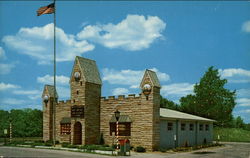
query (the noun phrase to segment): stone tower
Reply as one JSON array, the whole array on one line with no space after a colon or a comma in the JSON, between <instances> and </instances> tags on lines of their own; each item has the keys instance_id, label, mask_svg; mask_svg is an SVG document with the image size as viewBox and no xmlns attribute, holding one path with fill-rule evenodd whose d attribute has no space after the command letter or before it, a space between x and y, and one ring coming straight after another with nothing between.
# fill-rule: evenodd
<instances>
[{"instance_id":1,"label":"stone tower","mask_svg":"<svg viewBox=\"0 0 250 158\"><path fill-rule=\"evenodd\" d=\"M49 85L45 85L44 88L42 96L43 104L43 140L45 141L52 140L53 136L53 112L54 94L54 86ZM57 93L56 92L56 101L58 97Z\"/></svg>"},{"instance_id":2,"label":"stone tower","mask_svg":"<svg viewBox=\"0 0 250 158\"><path fill-rule=\"evenodd\" d=\"M150 150L156 150L159 148L160 138L160 89L161 87L159 81L155 72L150 70L146 70L144 74L143 78L141 82L140 87L142 89L141 102L141 103L145 109L145 110L144 114L146 123L144 128L148 129L147 130L147 135L151 138L147 137L147 143L150 148L153 148Z\"/></svg>"},{"instance_id":3,"label":"stone tower","mask_svg":"<svg viewBox=\"0 0 250 158\"><path fill-rule=\"evenodd\" d=\"M73 144L95 144L98 142L98 138L100 133L100 109L101 87L102 83L97 66L94 60L84 58L77 56L75 59L75 61L71 75L70 81L71 95L71 102L73 106L83 107L84 116L79 117L73 116L71 111L71 138ZM76 126L77 124L81 126L81 133L76 133ZM81 139L82 139L81 143L75 143L78 141L76 135L81 135Z\"/></svg>"}]
</instances>

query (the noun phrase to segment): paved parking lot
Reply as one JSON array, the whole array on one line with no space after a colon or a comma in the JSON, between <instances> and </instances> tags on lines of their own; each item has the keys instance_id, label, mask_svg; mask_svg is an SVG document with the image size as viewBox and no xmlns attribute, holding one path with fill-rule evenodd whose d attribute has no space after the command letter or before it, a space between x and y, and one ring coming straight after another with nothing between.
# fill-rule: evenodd
<instances>
[{"instance_id":1,"label":"paved parking lot","mask_svg":"<svg viewBox=\"0 0 250 158\"><path fill-rule=\"evenodd\" d=\"M203 149L190 152L176 153L164 153L158 152L136 153L132 152L130 158L185 158L250 158L250 143L225 143L225 147L216 147ZM114 156L109 156L94 154L85 153L73 152L56 150L38 149L29 148L9 147L5 147L1 146L0 149L0 156L7 157L44 157L72 158L114 158Z\"/></svg>"}]
</instances>

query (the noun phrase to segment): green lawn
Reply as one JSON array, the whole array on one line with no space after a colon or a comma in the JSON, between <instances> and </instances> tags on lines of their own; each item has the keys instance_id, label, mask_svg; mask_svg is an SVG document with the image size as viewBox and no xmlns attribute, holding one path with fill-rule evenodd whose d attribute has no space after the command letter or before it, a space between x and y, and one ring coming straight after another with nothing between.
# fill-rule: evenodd
<instances>
[{"instance_id":1,"label":"green lawn","mask_svg":"<svg viewBox=\"0 0 250 158\"><path fill-rule=\"evenodd\" d=\"M42 137L20 137L18 138L12 138L13 141L42 141ZM4 138L0 138L0 142L4 142ZM9 138L7 138L7 141L9 141Z\"/></svg>"},{"instance_id":2,"label":"green lawn","mask_svg":"<svg viewBox=\"0 0 250 158\"><path fill-rule=\"evenodd\" d=\"M215 129L214 127L214 140L217 140L218 135L220 135L220 141L233 142L250 142L250 131L241 129L239 128L220 128L216 127Z\"/></svg>"}]
</instances>

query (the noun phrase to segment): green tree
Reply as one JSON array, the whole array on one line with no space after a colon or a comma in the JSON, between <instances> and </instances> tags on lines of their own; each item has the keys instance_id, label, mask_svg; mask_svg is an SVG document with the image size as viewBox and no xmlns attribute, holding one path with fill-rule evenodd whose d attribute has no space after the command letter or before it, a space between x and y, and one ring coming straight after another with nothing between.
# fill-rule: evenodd
<instances>
[{"instance_id":1,"label":"green tree","mask_svg":"<svg viewBox=\"0 0 250 158\"><path fill-rule=\"evenodd\" d=\"M244 128L244 123L243 119L239 116L236 118L235 119L235 127L238 128Z\"/></svg>"},{"instance_id":2,"label":"green tree","mask_svg":"<svg viewBox=\"0 0 250 158\"><path fill-rule=\"evenodd\" d=\"M225 79L221 79L219 75L218 69L214 69L213 67L209 67L208 71L207 71L201 79L199 83L197 83L194 87L194 95L189 95L180 99L181 107L182 110L186 112L195 114L204 117L214 119L217 121L216 123L221 126L229 126L229 124L233 121L233 117L232 113L233 109L235 106L235 91L231 91L225 88L224 87L227 82L227 80Z\"/></svg>"},{"instance_id":3,"label":"green tree","mask_svg":"<svg viewBox=\"0 0 250 158\"><path fill-rule=\"evenodd\" d=\"M12 109L10 112L10 118L12 121L12 132L14 137L31 137L42 136L42 112L41 110L33 109L35 110L29 109Z\"/></svg>"},{"instance_id":4,"label":"green tree","mask_svg":"<svg viewBox=\"0 0 250 158\"><path fill-rule=\"evenodd\" d=\"M174 102L162 97L161 95L160 98L160 107L162 108L166 108L174 110L178 110L178 106L179 108L178 104L174 103Z\"/></svg>"},{"instance_id":5,"label":"green tree","mask_svg":"<svg viewBox=\"0 0 250 158\"><path fill-rule=\"evenodd\" d=\"M4 129L8 129L9 132L9 112L8 111L0 110L0 137L5 137L4 133Z\"/></svg>"}]
</instances>

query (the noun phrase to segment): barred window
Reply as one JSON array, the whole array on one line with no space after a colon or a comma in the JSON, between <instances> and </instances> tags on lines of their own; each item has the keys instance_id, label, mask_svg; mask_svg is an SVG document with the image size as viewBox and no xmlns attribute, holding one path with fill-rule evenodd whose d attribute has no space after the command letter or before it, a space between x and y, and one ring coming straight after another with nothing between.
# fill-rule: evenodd
<instances>
[{"instance_id":1,"label":"barred window","mask_svg":"<svg viewBox=\"0 0 250 158\"><path fill-rule=\"evenodd\" d=\"M181 123L181 130L184 131L186 126L186 124L185 123Z\"/></svg>"},{"instance_id":2,"label":"barred window","mask_svg":"<svg viewBox=\"0 0 250 158\"><path fill-rule=\"evenodd\" d=\"M192 131L194 130L194 124L189 124L189 130Z\"/></svg>"},{"instance_id":3,"label":"barred window","mask_svg":"<svg viewBox=\"0 0 250 158\"><path fill-rule=\"evenodd\" d=\"M65 124L61 124L61 134L70 134L71 130L71 124L69 123L63 123Z\"/></svg>"},{"instance_id":4,"label":"barred window","mask_svg":"<svg viewBox=\"0 0 250 158\"><path fill-rule=\"evenodd\" d=\"M200 124L199 126L199 130L202 131L203 129L203 124Z\"/></svg>"},{"instance_id":5,"label":"barred window","mask_svg":"<svg viewBox=\"0 0 250 158\"><path fill-rule=\"evenodd\" d=\"M125 122L127 123L119 123L118 126L118 133L119 131L118 135L121 136L131 136L131 123L129 122ZM114 132L116 136L117 133L116 132L116 123L110 123L110 135L111 137L113 131Z\"/></svg>"},{"instance_id":6,"label":"barred window","mask_svg":"<svg viewBox=\"0 0 250 158\"><path fill-rule=\"evenodd\" d=\"M169 122L167 125L167 130L169 131L173 130L173 123Z\"/></svg>"},{"instance_id":7,"label":"barred window","mask_svg":"<svg viewBox=\"0 0 250 158\"><path fill-rule=\"evenodd\" d=\"M207 123L205 126L205 130L208 131L209 131L209 125Z\"/></svg>"}]
</instances>

